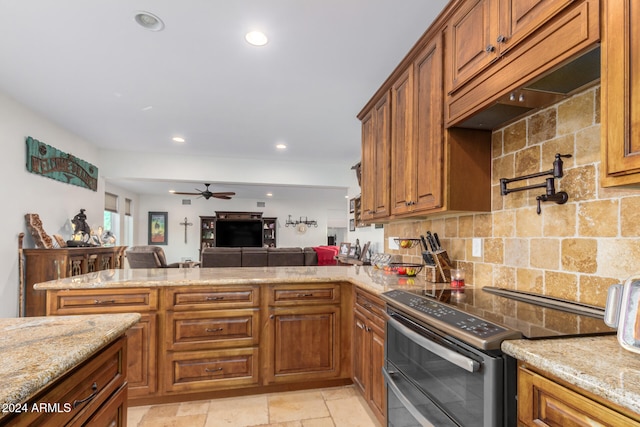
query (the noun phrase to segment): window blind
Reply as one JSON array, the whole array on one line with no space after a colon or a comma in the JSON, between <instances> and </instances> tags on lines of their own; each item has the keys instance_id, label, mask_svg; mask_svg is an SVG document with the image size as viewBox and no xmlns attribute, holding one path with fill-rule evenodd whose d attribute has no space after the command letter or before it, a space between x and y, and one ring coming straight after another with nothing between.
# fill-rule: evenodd
<instances>
[{"instance_id":1,"label":"window blind","mask_svg":"<svg viewBox=\"0 0 640 427\"><path fill-rule=\"evenodd\" d=\"M114 194L109 193L105 193L105 210L107 211L114 212L118 213L118 196Z\"/></svg>"}]
</instances>

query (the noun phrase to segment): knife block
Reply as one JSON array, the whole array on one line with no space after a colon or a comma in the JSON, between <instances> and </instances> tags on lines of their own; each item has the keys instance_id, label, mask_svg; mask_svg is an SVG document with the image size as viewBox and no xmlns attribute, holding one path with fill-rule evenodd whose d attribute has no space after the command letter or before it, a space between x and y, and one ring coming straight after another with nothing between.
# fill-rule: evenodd
<instances>
[{"instance_id":1,"label":"knife block","mask_svg":"<svg viewBox=\"0 0 640 427\"><path fill-rule=\"evenodd\" d=\"M429 252L435 262L434 266L427 265L425 266L426 280L430 282L441 283L450 283L450 271L452 267L446 250L440 250Z\"/></svg>"}]
</instances>

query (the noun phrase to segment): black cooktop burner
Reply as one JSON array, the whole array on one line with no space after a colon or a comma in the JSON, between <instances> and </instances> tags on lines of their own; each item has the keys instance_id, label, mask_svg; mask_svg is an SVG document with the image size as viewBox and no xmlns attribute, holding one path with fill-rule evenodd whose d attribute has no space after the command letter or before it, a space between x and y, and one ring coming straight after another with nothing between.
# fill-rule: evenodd
<instances>
[{"instance_id":1,"label":"black cooktop burner","mask_svg":"<svg viewBox=\"0 0 640 427\"><path fill-rule=\"evenodd\" d=\"M440 327L461 339L467 337L471 344L486 348L497 347L499 340L521 336L530 339L615 334L616 330L609 327L604 323L604 309L598 307L567 301L538 294L490 287L478 289L470 288L459 289L433 287L420 290L394 290L382 294L389 304L401 310L405 308L412 315L425 323ZM496 326L520 333L515 336L507 337L505 332L498 330ZM477 325L478 320L484 321L480 328L471 325ZM468 319L463 319L463 314L469 314ZM447 309L449 306L456 310Z\"/></svg>"},{"instance_id":2,"label":"black cooktop burner","mask_svg":"<svg viewBox=\"0 0 640 427\"><path fill-rule=\"evenodd\" d=\"M485 287L480 289L467 288L459 290L453 289L429 290L425 289L423 294L428 297L458 308L463 311L521 332L523 336L530 339L541 338L561 337L608 334L613 334L617 331L609 327L604 323L604 308L572 302L530 292L516 291L492 287Z\"/></svg>"}]
</instances>

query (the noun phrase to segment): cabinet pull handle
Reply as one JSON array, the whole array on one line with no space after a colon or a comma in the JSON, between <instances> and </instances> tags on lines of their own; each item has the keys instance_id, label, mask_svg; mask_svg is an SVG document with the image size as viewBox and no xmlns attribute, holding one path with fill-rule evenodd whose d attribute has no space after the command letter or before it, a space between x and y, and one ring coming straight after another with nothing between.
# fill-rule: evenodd
<instances>
[{"instance_id":1,"label":"cabinet pull handle","mask_svg":"<svg viewBox=\"0 0 640 427\"><path fill-rule=\"evenodd\" d=\"M94 300L94 304L98 305L109 304L115 304L116 301L114 300Z\"/></svg>"},{"instance_id":2,"label":"cabinet pull handle","mask_svg":"<svg viewBox=\"0 0 640 427\"><path fill-rule=\"evenodd\" d=\"M213 297L209 296L204 300L209 301L223 300L225 298L221 296L217 296Z\"/></svg>"},{"instance_id":3,"label":"cabinet pull handle","mask_svg":"<svg viewBox=\"0 0 640 427\"><path fill-rule=\"evenodd\" d=\"M487 44L486 50L485 48L486 53L491 53L495 51L495 46L494 46L490 44L488 46Z\"/></svg>"},{"instance_id":4,"label":"cabinet pull handle","mask_svg":"<svg viewBox=\"0 0 640 427\"><path fill-rule=\"evenodd\" d=\"M312 297L314 296L313 293L306 293L302 294L297 294L298 297Z\"/></svg>"},{"instance_id":5,"label":"cabinet pull handle","mask_svg":"<svg viewBox=\"0 0 640 427\"><path fill-rule=\"evenodd\" d=\"M364 308L368 310L369 311L371 311L372 307L371 304L367 303L365 303L364 306Z\"/></svg>"},{"instance_id":6,"label":"cabinet pull handle","mask_svg":"<svg viewBox=\"0 0 640 427\"><path fill-rule=\"evenodd\" d=\"M357 323L357 325L356 323L357 327L363 330L365 330L365 326L363 324Z\"/></svg>"},{"instance_id":7,"label":"cabinet pull handle","mask_svg":"<svg viewBox=\"0 0 640 427\"><path fill-rule=\"evenodd\" d=\"M211 368L205 368L205 372L209 373L213 373L222 371L224 369L220 367L221 368L215 368L209 369Z\"/></svg>"},{"instance_id":8,"label":"cabinet pull handle","mask_svg":"<svg viewBox=\"0 0 640 427\"><path fill-rule=\"evenodd\" d=\"M503 35L499 35L497 38L497 43L505 43L507 41L507 37Z\"/></svg>"},{"instance_id":9,"label":"cabinet pull handle","mask_svg":"<svg viewBox=\"0 0 640 427\"><path fill-rule=\"evenodd\" d=\"M96 382L94 382L91 387L92 391L92 394L85 398L80 400L74 400L72 406L74 409L78 407L80 405L93 399L97 395L98 391L98 386Z\"/></svg>"},{"instance_id":10,"label":"cabinet pull handle","mask_svg":"<svg viewBox=\"0 0 640 427\"><path fill-rule=\"evenodd\" d=\"M218 332L223 330L223 328L221 327L217 328L206 328L205 331L208 332Z\"/></svg>"}]
</instances>

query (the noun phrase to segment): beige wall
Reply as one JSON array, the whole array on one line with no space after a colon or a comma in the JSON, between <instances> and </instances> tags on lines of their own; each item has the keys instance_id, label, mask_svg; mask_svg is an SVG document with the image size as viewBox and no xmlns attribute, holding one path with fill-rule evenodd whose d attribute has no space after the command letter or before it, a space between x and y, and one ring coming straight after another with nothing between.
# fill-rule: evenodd
<instances>
[{"instance_id":1,"label":"beige wall","mask_svg":"<svg viewBox=\"0 0 640 427\"><path fill-rule=\"evenodd\" d=\"M468 282L479 286L497 286L537 292L597 305L604 306L608 287L640 271L640 190L626 189L606 189L599 186L600 148L600 86L587 90L555 105L531 115L494 132L492 140L492 213L468 214L390 223L385 228L385 238L395 236L416 237L428 231L437 232L449 256L467 269ZM545 188L500 195L499 179L517 177L535 172L550 170L557 152L574 156L564 160L564 177L556 181L556 190L569 193L567 204L543 203L541 216L536 214L536 196L544 193ZM420 261L420 246L409 250L386 250L401 255L408 262ZM473 237L482 239L482 257L472 257L472 241ZM516 188L528 183L522 181L509 184L509 188ZM545 178L535 178L527 184L543 183Z\"/></svg>"}]
</instances>

